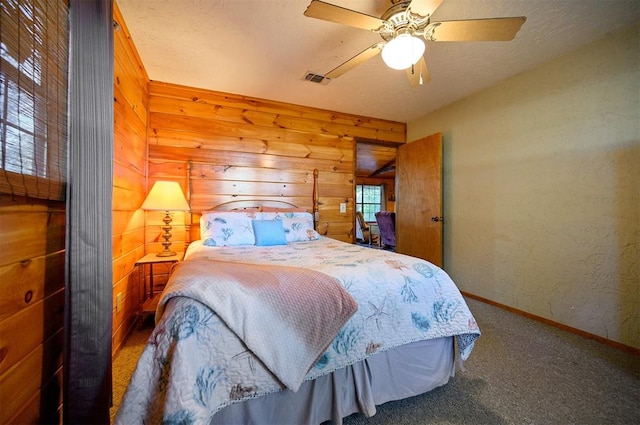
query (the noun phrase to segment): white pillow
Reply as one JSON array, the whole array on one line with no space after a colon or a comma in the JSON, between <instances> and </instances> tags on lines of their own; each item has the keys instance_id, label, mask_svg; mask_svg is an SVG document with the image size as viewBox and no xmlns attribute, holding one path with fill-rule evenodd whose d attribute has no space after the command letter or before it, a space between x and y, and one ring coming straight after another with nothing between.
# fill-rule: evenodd
<instances>
[{"instance_id":1,"label":"white pillow","mask_svg":"<svg viewBox=\"0 0 640 425\"><path fill-rule=\"evenodd\" d=\"M252 223L253 219L259 218L260 212L246 212L209 212L202 215L200 221L201 238L205 246L224 246L255 245L255 238Z\"/></svg>"},{"instance_id":2,"label":"white pillow","mask_svg":"<svg viewBox=\"0 0 640 425\"><path fill-rule=\"evenodd\" d=\"M314 224L313 215L308 212L262 212L262 219L267 220L282 220L286 238L288 242L293 242L315 240L319 239L320 235L314 230Z\"/></svg>"}]
</instances>

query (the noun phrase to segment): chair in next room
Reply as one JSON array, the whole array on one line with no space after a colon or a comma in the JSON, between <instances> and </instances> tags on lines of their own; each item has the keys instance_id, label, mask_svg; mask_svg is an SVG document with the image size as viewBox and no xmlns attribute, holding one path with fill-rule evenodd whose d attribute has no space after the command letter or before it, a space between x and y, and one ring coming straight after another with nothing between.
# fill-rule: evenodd
<instances>
[{"instance_id":1,"label":"chair in next room","mask_svg":"<svg viewBox=\"0 0 640 425\"><path fill-rule=\"evenodd\" d=\"M382 244L383 248L395 250L396 241L395 234L395 212L385 211L381 211L374 214L378 225Z\"/></svg>"},{"instance_id":2,"label":"chair in next room","mask_svg":"<svg viewBox=\"0 0 640 425\"><path fill-rule=\"evenodd\" d=\"M361 211L356 211L356 239L369 244L370 245L377 242L378 235L372 234L369 225L367 224Z\"/></svg>"}]
</instances>

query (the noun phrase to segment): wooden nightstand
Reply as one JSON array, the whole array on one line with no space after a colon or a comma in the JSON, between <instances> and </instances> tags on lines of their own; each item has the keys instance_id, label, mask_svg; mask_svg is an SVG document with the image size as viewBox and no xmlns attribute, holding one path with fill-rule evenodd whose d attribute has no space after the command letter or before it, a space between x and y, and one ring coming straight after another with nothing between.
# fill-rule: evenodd
<instances>
[{"instance_id":1,"label":"wooden nightstand","mask_svg":"<svg viewBox=\"0 0 640 425\"><path fill-rule=\"evenodd\" d=\"M155 253L151 253L144 256L135 263L139 270L139 275L143 282L143 292L142 305L140 309L141 323L150 315L154 315L160 298L161 293L154 294L154 277L153 266L156 264L176 263L182 260L185 252L177 252L176 256L166 257L160 257ZM148 292L145 276L145 265L149 265L150 270L149 287Z\"/></svg>"}]
</instances>

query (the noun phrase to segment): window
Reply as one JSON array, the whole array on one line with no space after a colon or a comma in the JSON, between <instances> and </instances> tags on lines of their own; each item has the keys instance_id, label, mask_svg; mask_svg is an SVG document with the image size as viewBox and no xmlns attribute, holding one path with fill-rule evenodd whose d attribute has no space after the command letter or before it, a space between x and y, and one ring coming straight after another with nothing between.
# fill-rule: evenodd
<instances>
[{"instance_id":1,"label":"window","mask_svg":"<svg viewBox=\"0 0 640 425\"><path fill-rule=\"evenodd\" d=\"M0 192L36 198L59 200L64 199L64 184L66 175L67 104L68 34L67 1L45 2L14 0L3 0L0 6L0 113Z\"/></svg>"},{"instance_id":2,"label":"window","mask_svg":"<svg viewBox=\"0 0 640 425\"><path fill-rule=\"evenodd\" d=\"M365 221L376 221L375 217L375 213L381 210L381 204L383 191L382 186L372 185L356 185L356 211L362 211Z\"/></svg>"}]
</instances>

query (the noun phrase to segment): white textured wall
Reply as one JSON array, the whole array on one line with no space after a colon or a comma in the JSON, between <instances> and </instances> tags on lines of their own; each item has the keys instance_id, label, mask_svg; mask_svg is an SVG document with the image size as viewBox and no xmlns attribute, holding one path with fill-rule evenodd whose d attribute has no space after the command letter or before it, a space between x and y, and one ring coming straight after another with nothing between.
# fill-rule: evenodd
<instances>
[{"instance_id":1,"label":"white textured wall","mask_svg":"<svg viewBox=\"0 0 640 425\"><path fill-rule=\"evenodd\" d=\"M445 267L462 290L594 334L640 349L640 262L638 257L640 210L640 78L639 26L616 33L577 51L510 79L408 124L408 141L437 132L444 134L444 211L446 220L444 236Z\"/></svg>"}]
</instances>

